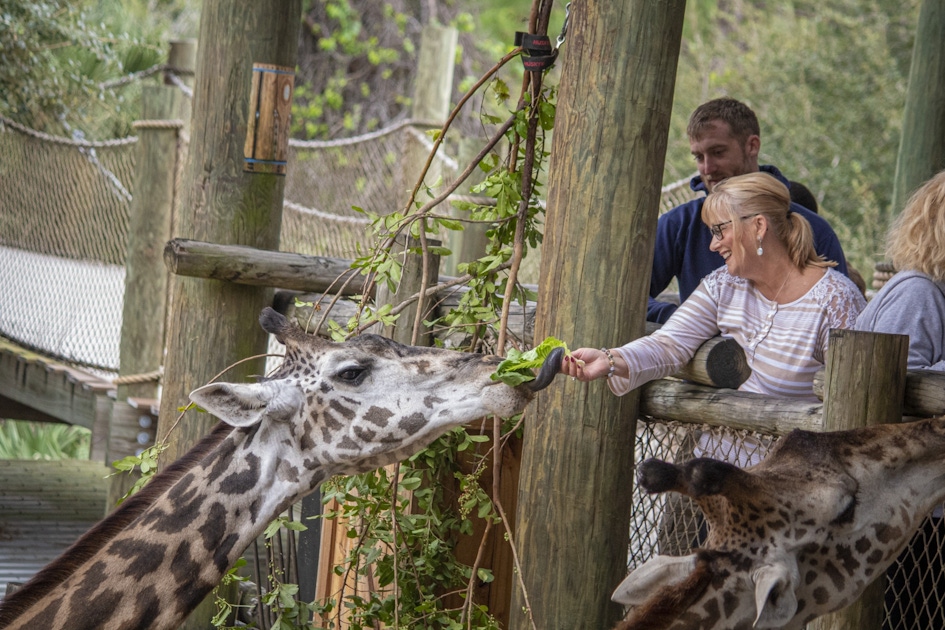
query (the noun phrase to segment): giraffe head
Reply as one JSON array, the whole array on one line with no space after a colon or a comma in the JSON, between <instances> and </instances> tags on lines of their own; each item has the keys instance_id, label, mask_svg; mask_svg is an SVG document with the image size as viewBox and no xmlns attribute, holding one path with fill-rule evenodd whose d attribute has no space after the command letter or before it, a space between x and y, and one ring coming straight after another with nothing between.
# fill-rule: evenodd
<instances>
[{"instance_id":1,"label":"giraffe head","mask_svg":"<svg viewBox=\"0 0 945 630\"><path fill-rule=\"evenodd\" d=\"M619 629L679 630L696 629L802 628L810 620L849 605L892 563L932 508L945 498L945 417L931 420L830 433L793 432L780 440L762 463L744 470L717 460L702 458L679 465L649 459L638 467L638 481L648 493L674 491L692 497L703 510L710 530L703 548L686 557L656 556L630 573L613 594L614 601L634 607Z\"/></svg>"},{"instance_id":2,"label":"giraffe head","mask_svg":"<svg viewBox=\"0 0 945 630\"><path fill-rule=\"evenodd\" d=\"M271 376L254 384L214 383L191 392L191 400L232 426L286 432L286 443L299 446L294 452L285 454L296 469L320 469L319 479L336 474L356 474L399 461L420 450L445 431L488 415L510 416L522 411L537 390L551 382L558 364L550 357L536 382L513 388L490 378L501 358L440 349L405 346L377 335L362 335L344 343L335 343L310 335L269 307L260 316L260 325L286 346L285 357L281 367Z\"/></svg>"}]
</instances>

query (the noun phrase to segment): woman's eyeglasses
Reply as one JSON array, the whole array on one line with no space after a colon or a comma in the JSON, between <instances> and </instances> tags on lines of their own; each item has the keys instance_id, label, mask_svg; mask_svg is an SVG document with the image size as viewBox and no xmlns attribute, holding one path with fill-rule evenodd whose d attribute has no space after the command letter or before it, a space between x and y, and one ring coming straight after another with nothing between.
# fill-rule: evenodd
<instances>
[{"instance_id":1,"label":"woman's eyeglasses","mask_svg":"<svg viewBox=\"0 0 945 630\"><path fill-rule=\"evenodd\" d=\"M722 240L723 236L723 228L733 222L732 220L719 223L708 226L711 233L715 239ZM738 218L741 220L743 220L757 216L761 213L756 213L748 215Z\"/></svg>"}]
</instances>

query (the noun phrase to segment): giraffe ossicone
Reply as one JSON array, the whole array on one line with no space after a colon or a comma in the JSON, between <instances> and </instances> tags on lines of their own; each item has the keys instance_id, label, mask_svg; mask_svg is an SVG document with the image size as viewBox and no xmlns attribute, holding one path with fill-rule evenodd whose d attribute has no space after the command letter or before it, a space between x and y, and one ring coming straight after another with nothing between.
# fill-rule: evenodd
<instances>
[{"instance_id":1,"label":"giraffe ossicone","mask_svg":"<svg viewBox=\"0 0 945 630\"><path fill-rule=\"evenodd\" d=\"M282 365L274 374L256 383L214 383L195 390L190 398L222 421L214 430L8 598L0 602L0 629L82 630L173 629L205 598L245 549L273 519L332 475L360 473L407 458L448 430L488 415L510 416L522 411L537 390L551 382L562 358L559 352L548 358L533 386L510 387L489 377L502 359L442 349L409 347L375 335L363 335L343 343L333 343L308 334L269 307L260 315L260 324L287 347Z\"/></svg>"},{"instance_id":2,"label":"giraffe ossicone","mask_svg":"<svg viewBox=\"0 0 945 630\"><path fill-rule=\"evenodd\" d=\"M796 430L780 439L764 461L744 470L717 460L702 457L679 465L650 459L638 466L638 483L649 493L673 491L691 497L703 511L709 530L703 546L686 556L657 555L632 571L611 595L614 601L631 607L627 616L614 630L743 630L769 628L800 630L811 620L849 605L895 560L932 509L945 499L945 417L823 434Z\"/></svg>"}]
</instances>

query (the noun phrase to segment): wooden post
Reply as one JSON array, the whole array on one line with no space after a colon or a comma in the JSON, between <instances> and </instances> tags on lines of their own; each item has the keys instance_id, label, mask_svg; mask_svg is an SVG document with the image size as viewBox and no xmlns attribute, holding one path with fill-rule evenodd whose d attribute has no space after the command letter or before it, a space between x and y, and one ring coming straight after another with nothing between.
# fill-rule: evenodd
<instances>
[{"instance_id":1,"label":"wooden post","mask_svg":"<svg viewBox=\"0 0 945 630\"><path fill-rule=\"evenodd\" d=\"M417 74L412 98L411 117L423 123L414 129L422 133L426 130L439 128L446 120L449 113L453 79L455 54L458 36L455 28L429 24L423 27L418 58ZM402 173L404 190L413 191L422 168L429 155L428 145L417 138L408 134L405 141ZM440 179L441 171L434 161L424 180L427 185L432 186ZM420 199L426 199L421 190Z\"/></svg>"},{"instance_id":2,"label":"wooden post","mask_svg":"<svg viewBox=\"0 0 945 630\"><path fill-rule=\"evenodd\" d=\"M561 82L549 172L548 204L541 267L535 339L553 335L575 346L615 347L643 334L664 161L686 0L572 3L567 42L561 50ZM558 378L526 411L523 460L515 536L524 589L518 585L513 593L511 628L611 628L623 611L608 596L625 575L634 468L633 450L639 391L620 398L613 396L602 380L587 384Z\"/></svg>"},{"instance_id":3,"label":"wooden post","mask_svg":"<svg viewBox=\"0 0 945 630\"><path fill-rule=\"evenodd\" d=\"M454 28L429 24L423 28L411 114L414 118L428 123L431 128L444 122L449 112L457 34ZM398 238L391 252L403 265L402 276L398 287L393 294L384 287L378 286L376 303L397 305L400 300L415 293L420 289L422 274L422 261L420 255L407 253L407 248L417 248L420 244L416 237ZM385 335L401 343L423 345L432 345L432 336L423 332L416 342L411 341L417 308L426 309L426 300L420 302L404 310L395 326L385 329ZM407 137L403 167L404 182L408 191L413 189L429 154L427 149L418 139ZM438 279L440 256L432 256L428 263L428 287ZM424 180L431 185L439 178L438 172L431 169Z\"/></svg>"},{"instance_id":4,"label":"wooden post","mask_svg":"<svg viewBox=\"0 0 945 630\"><path fill-rule=\"evenodd\" d=\"M158 371L164 360L168 274L162 263L163 244L170 236L180 162L183 156L181 139L190 123L190 101L178 87L162 85L143 86L141 119L135 125L138 136L135 176L125 266L125 277L118 386L109 416L108 437L105 459L107 463L138 453L154 443L156 423L150 409L158 403ZM109 477L107 509L112 510L137 479L133 473ZM193 70L193 65L187 67L188 57L172 44L170 55L181 70Z\"/></svg>"},{"instance_id":5,"label":"wooden post","mask_svg":"<svg viewBox=\"0 0 945 630\"><path fill-rule=\"evenodd\" d=\"M444 273L448 275L460 275L457 268L460 263L466 263L476 260L485 255L485 251L488 241L486 234L489 228L488 224L476 223L465 223L463 231L453 231L449 233L448 247L452 253L444 259ZM461 170L472 161L479 152L481 148L480 144L471 138L462 138L459 143L458 160ZM475 169L468 179L458 190L471 195L471 188L482 181L484 174L480 169ZM468 219L469 213L451 205L450 214L457 219Z\"/></svg>"},{"instance_id":6,"label":"wooden post","mask_svg":"<svg viewBox=\"0 0 945 630\"><path fill-rule=\"evenodd\" d=\"M909 336L836 329L831 331L825 375L824 431L835 431L901 421L905 389ZM880 575L864 592L858 601L844 609L818 619L808 624L808 630L880 630L883 624L885 575Z\"/></svg>"},{"instance_id":7,"label":"wooden post","mask_svg":"<svg viewBox=\"0 0 945 630\"><path fill-rule=\"evenodd\" d=\"M939 0L924 0L920 8L909 78L903 122L903 127L897 160L894 183L892 215L898 214L914 191L935 174L945 167L945 40L941 37L945 28L945 5Z\"/></svg>"},{"instance_id":8,"label":"wooden post","mask_svg":"<svg viewBox=\"0 0 945 630\"><path fill-rule=\"evenodd\" d=\"M249 103L255 62L292 68L296 66L301 0L259 0L249 3L235 3L224 0L205 0L202 5L190 144L174 231L176 236L223 244L247 245L263 249L278 249L285 177L274 173L244 172L244 151L249 118L256 105ZM177 459L217 423L217 418L190 410L177 422L180 408L189 404L188 393L217 377L239 382L263 373L269 336L257 325L260 311L271 302L272 289L233 284L222 281L175 277L171 281L171 301L167 335L168 343L157 436L169 445L159 461L160 468ZM212 597L209 606L203 606L187 620L186 628L207 627L212 609ZM260 358L237 363L254 355Z\"/></svg>"},{"instance_id":9,"label":"wooden post","mask_svg":"<svg viewBox=\"0 0 945 630\"><path fill-rule=\"evenodd\" d=\"M164 84L170 86L176 84L169 75L178 74L181 82L191 89L194 84L194 73L196 66L197 44L196 39L189 39L171 40L167 64L169 68L165 73Z\"/></svg>"}]
</instances>

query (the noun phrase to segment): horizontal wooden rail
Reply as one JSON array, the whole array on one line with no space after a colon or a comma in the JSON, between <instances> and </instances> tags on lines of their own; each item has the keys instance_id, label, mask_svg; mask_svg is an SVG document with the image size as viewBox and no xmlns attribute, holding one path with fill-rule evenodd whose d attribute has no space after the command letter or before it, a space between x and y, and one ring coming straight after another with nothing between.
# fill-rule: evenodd
<instances>
[{"instance_id":1,"label":"horizontal wooden rail","mask_svg":"<svg viewBox=\"0 0 945 630\"><path fill-rule=\"evenodd\" d=\"M323 293L330 291L348 295L361 294L364 282L358 277L359 272L350 268L351 260L262 250L246 246L224 245L184 239L173 239L167 243L164 252L165 264L171 272L180 275L228 281L241 284L276 287L283 290L307 292L297 296L300 301L318 304L325 309L332 300ZM742 349L734 340L718 337L705 342L690 363L677 374L679 378L717 387L736 388L748 378L750 371ZM535 305L530 303L523 308L517 304L512 306L509 324L512 334L527 345L534 345L533 337ZM355 314L356 306L350 302L339 299L332 308L331 318L342 324ZM463 289L458 288L436 298L436 317L457 304ZM315 326L322 318L322 312L311 313L311 307L302 307L294 314L301 324ZM291 316L292 299L288 292L281 292L282 311ZM660 326L647 323L647 335ZM327 326L323 326L317 333L327 335ZM452 278L440 276L440 283L449 282ZM440 331L441 338L449 331Z\"/></svg>"},{"instance_id":2,"label":"horizontal wooden rail","mask_svg":"<svg viewBox=\"0 0 945 630\"><path fill-rule=\"evenodd\" d=\"M662 379L643 385L639 414L667 420L737 429L751 430L778 435L784 435L794 429L822 431L823 405L786 398L777 398L753 393L718 389L698 384Z\"/></svg>"}]
</instances>

